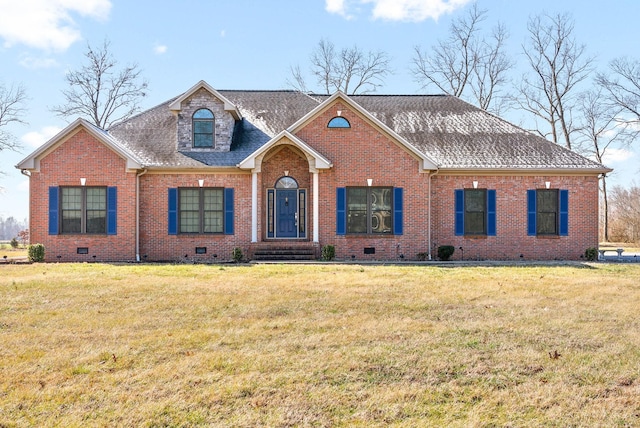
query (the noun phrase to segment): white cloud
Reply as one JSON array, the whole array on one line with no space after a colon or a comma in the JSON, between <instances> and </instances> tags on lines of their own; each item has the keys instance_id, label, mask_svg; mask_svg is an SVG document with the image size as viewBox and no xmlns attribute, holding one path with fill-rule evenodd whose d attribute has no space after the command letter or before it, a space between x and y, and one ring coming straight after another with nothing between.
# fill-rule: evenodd
<instances>
[{"instance_id":1,"label":"white cloud","mask_svg":"<svg viewBox=\"0 0 640 428\"><path fill-rule=\"evenodd\" d=\"M35 148L39 147L50 139L62 130L61 128L54 126L47 126L38 131L33 131L29 132L21 137L21 141L30 146Z\"/></svg>"},{"instance_id":2,"label":"white cloud","mask_svg":"<svg viewBox=\"0 0 640 428\"><path fill-rule=\"evenodd\" d=\"M75 14L100 20L107 19L111 6L111 0L0 0L0 36L4 41L5 47L21 44L40 49L49 50L64 51L73 43L81 38L80 31L71 15Z\"/></svg>"},{"instance_id":3,"label":"white cloud","mask_svg":"<svg viewBox=\"0 0 640 428\"><path fill-rule=\"evenodd\" d=\"M166 53L168 48L166 45L156 44L154 47L154 53L158 54L159 55Z\"/></svg>"},{"instance_id":4,"label":"white cloud","mask_svg":"<svg viewBox=\"0 0 640 428\"><path fill-rule=\"evenodd\" d=\"M468 4L472 0L326 0L326 8L327 12L340 15L348 19L352 17L349 12L359 4L372 4L372 10L371 14L372 18L393 21L404 21L419 22L429 19L438 20L440 16L454 11Z\"/></svg>"},{"instance_id":5,"label":"white cloud","mask_svg":"<svg viewBox=\"0 0 640 428\"><path fill-rule=\"evenodd\" d=\"M30 56L32 55L23 54L20 59L19 64L26 68L31 69L43 69L56 67L60 64L55 60L56 59L43 57L41 58Z\"/></svg>"},{"instance_id":6,"label":"white cloud","mask_svg":"<svg viewBox=\"0 0 640 428\"><path fill-rule=\"evenodd\" d=\"M605 165L610 164L624 162L632 158L635 154L631 151L626 149L620 148L610 148L607 149L603 158L603 162Z\"/></svg>"}]
</instances>

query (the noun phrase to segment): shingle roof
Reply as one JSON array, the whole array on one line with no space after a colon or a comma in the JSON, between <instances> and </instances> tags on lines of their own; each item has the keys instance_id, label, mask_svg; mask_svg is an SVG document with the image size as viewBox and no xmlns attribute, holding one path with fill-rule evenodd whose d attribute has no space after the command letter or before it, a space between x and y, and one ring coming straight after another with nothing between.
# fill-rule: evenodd
<instances>
[{"instance_id":1,"label":"shingle roof","mask_svg":"<svg viewBox=\"0 0 640 428\"><path fill-rule=\"evenodd\" d=\"M566 149L452 96L406 95L356 95L348 97L437 163L442 169L547 169L607 171L602 165ZM312 95L287 90L263 91L220 90L221 94L235 105L244 118L237 123L230 152L177 152L176 130L177 120L168 107L177 97L112 127L109 131L126 149L137 156L147 167L186 168L213 166L232 168L276 135L293 124L329 97L328 95Z\"/></svg>"}]
</instances>

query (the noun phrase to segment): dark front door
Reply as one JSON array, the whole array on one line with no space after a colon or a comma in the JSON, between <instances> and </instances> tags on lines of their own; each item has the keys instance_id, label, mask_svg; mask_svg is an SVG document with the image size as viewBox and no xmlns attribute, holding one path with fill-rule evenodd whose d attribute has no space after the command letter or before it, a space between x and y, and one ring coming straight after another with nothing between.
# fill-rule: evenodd
<instances>
[{"instance_id":1,"label":"dark front door","mask_svg":"<svg viewBox=\"0 0 640 428\"><path fill-rule=\"evenodd\" d=\"M276 189L276 237L281 238L297 238L297 190L290 190Z\"/></svg>"}]
</instances>

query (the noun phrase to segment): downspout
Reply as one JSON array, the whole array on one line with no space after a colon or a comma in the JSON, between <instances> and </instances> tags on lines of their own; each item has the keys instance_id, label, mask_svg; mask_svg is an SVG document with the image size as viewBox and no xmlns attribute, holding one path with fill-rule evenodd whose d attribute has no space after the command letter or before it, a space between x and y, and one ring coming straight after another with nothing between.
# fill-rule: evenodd
<instances>
[{"instance_id":1,"label":"downspout","mask_svg":"<svg viewBox=\"0 0 640 428\"><path fill-rule=\"evenodd\" d=\"M432 200L432 196L431 187L432 177L438 174L439 170L435 170L434 172L430 172L428 176L428 260L431 261L432 259L432 247L431 243L432 237L431 238L432 228L432 206L431 202Z\"/></svg>"},{"instance_id":2,"label":"downspout","mask_svg":"<svg viewBox=\"0 0 640 428\"><path fill-rule=\"evenodd\" d=\"M28 201L29 199L28 206L29 220L28 227L29 225L29 230L34 230L31 226L31 190L29 192L29 196ZM24 175L30 178L31 178L31 174L28 170L24 169L19 170L23 176ZM31 189L31 181L29 179L29 189Z\"/></svg>"},{"instance_id":3,"label":"downspout","mask_svg":"<svg viewBox=\"0 0 640 428\"><path fill-rule=\"evenodd\" d=\"M147 169L145 167L141 173L136 174L136 218L135 237L136 241L135 245L136 257L136 261L140 263L140 244L139 240L140 234L140 198L139 194L140 190L140 186L139 184L141 176L147 173Z\"/></svg>"}]
</instances>

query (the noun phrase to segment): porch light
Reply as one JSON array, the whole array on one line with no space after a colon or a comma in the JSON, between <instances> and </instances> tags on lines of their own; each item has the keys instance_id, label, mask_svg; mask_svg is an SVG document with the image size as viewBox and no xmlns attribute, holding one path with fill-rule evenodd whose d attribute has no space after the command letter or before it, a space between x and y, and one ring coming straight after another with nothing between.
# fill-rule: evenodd
<instances>
[{"instance_id":1,"label":"porch light","mask_svg":"<svg viewBox=\"0 0 640 428\"><path fill-rule=\"evenodd\" d=\"M85 186L86 184L86 178L80 178L80 182L81 186Z\"/></svg>"},{"instance_id":2,"label":"porch light","mask_svg":"<svg viewBox=\"0 0 640 428\"><path fill-rule=\"evenodd\" d=\"M198 182L200 188L201 186L201 189L204 185L204 179L199 179Z\"/></svg>"},{"instance_id":3,"label":"porch light","mask_svg":"<svg viewBox=\"0 0 640 428\"><path fill-rule=\"evenodd\" d=\"M368 178L367 180L367 184L370 188L372 186L373 180L372 178Z\"/></svg>"},{"instance_id":4,"label":"porch light","mask_svg":"<svg viewBox=\"0 0 640 428\"><path fill-rule=\"evenodd\" d=\"M477 189L478 185L478 181L473 181L472 184L473 184L473 188L476 189Z\"/></svg>"},{"instance_id":5,"label":"porch light","mask_svg":"<svg viewBox=\"0 0 640 428\"><path fill-rule=\"evenodd\" d=\"M550 181L546 181L545 184L546 189L549 189L550 187L550 183L551 185Z\"/></svg>"}]
</instances>

